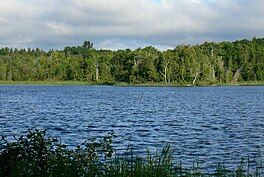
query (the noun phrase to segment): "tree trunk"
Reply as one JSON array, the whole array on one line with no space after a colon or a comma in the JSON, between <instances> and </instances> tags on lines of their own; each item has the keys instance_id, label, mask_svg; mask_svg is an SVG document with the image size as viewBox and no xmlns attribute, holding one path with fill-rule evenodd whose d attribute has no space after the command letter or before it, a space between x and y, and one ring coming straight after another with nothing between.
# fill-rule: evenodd
<instances>
[{"instance_id":1,"label":"tree trunk","mask_svg":"<svg viewBox=\"0 0 264 177\"><path fill-rule=\"evenodd\" d=\"M192 83L194 86L197 76L198 75L195 75L195 77Z\"/></svg>"},{"instance_id":2,"label":"tree trunk","mask_svg":"<svg viewBox=\"0 0 264 177\"><path fill-rule=\"evenodd\" d=\"M167 66L165 66L164 71L164 78L166 84L167 82Z\"/></svg>"},{"instance_id":3,"label":"tree trunk","mask_svg":"<svg viewBox=\"0 0 264 177\"><path fill-rule=\"evenodd\" d=\"M98 84L99 80L99 65L97 60L96 62L96 81Z\"/></svg>"},{"instance_id":4,"label":"tree trunk","mask_svg":"<svg viewBox=\"0 0 264 177\"><path fill-rule=\"evenodd\" d=\"M200 72L198 72L197 74L196 72L194 79L192 83L194 85L196 81L197 77L198 76Z\"/></svg>"},{"instance_id":5,"label":"tree trunk","mask_svg":"<svg viewBox=\"0 0 264 177\"><path fill-rule=\"evenodd\" d=\"M164 77L164 82L167 83L167 66L165 66L164 68L164 72L163 74L160 70L160 74Z\"/></svg>"}]
</instances>

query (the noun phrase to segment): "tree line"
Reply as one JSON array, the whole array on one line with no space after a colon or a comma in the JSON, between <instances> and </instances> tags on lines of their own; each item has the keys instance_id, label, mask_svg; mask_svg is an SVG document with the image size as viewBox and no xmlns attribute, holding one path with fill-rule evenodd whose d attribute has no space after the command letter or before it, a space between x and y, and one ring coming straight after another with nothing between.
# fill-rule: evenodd
<instances>
[{"instance_id":1,"label":"tree line","mask_svg":"<svg viewBox=\"0 0 264 177\"><path fill-rule=\"evenodd\" d=\"M22 49L4 48L0 49L0 81L7 81L86 81L91 83L104 84L111 84L123 82L132 84L151 83L169 83L183 85L205 85L223 83L260 82L264 81L264 38L254 38L250 40L245 39L232 42L225 41L223 42L206 42L202 44L192 46L188 45L179 45L173 49L169 49L165 51L161 51L151 46L140 48L133 50L129 49L121 50L98 50L93 48L93 43L85 40L82 46L68 46L61 50L53 50L45 51L38 48L34 49Z\"/></svg>"}]
</instances>

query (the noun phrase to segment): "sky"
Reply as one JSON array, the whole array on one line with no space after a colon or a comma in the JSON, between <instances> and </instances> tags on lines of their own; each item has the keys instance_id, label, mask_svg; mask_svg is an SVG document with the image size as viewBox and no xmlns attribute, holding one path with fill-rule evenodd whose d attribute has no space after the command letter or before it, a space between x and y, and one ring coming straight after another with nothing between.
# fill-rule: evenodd
<instances>
[{"instance_id":1,"label":"sky","mask_svg":"<svg viewBox=\"0 0 264 177\"><path fill-rule=\"evenodd\" d=\"M250 39L254 37L264 37L264 0L0 0L0 47L27 48L34 48L38 47L46 50L51 49L62 49L66 46L81 45L85 39L93 42L95 48L112 49L138 48L151 45L161 49L173 48L178 45L183 44L189 44L193 45L207 41L214 41L216 42L225 40L232 41L246 38Z\"/></svg>"}]
</instances>

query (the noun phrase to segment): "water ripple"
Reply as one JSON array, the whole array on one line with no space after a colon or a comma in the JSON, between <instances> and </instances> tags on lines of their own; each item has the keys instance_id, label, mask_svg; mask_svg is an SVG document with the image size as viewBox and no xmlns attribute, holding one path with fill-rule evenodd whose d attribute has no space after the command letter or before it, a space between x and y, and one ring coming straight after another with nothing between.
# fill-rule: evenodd
<instances>
[{"instance_id":1,"label":"water ripple","mask_svg":"<svg viewBox=\"0 0 264 177\"><path fill-rule=\"evenodd\" d=\"M176 160L191 164L198 158L208 166L220 162L226 162L229 166L240 163L241 157L250 157L255 163L260 156L264 157L264 87L200 87L192 88L148 87L144 88L130 87L89 86L0 86L0 134L7 135L13 135L23 133L29 128L46 128L51 135L62 138L66 144L73 146L93 136L101 137L109 132L114 131L117 136L114 140L116 148L124 150L129 146L139 154L147 147L154 151L170 143L174 151L174 156Z\"/></svg>"}]
</instances>

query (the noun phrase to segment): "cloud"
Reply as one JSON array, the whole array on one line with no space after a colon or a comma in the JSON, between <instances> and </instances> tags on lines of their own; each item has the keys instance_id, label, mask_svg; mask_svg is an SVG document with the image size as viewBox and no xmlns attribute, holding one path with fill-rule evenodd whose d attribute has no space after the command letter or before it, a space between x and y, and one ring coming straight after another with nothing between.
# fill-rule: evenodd
<instances>
[{"instance_id":1,"label":"cloud","mask_svg":"<svg viewBox=\"0 0 264 177\"><path fill-rule=\"evenodd\" d=\"M258 0L254 1L246 0L224 0L220 1L214 0L63 0L0 0L0 47L8 46L21 48L32 47L40 47L45 49L54 48L62 48L67 45L76 45L80 44L85 40L92 40L97 48L110 48L112 49L133 47L131 48L141 47L148 45L152 45L162 48L170 48L182 43L195 44L208 40L213 41L241 39L242 38L263 37L264 33L264 0Z\"/></svg>"}]
</instances>

